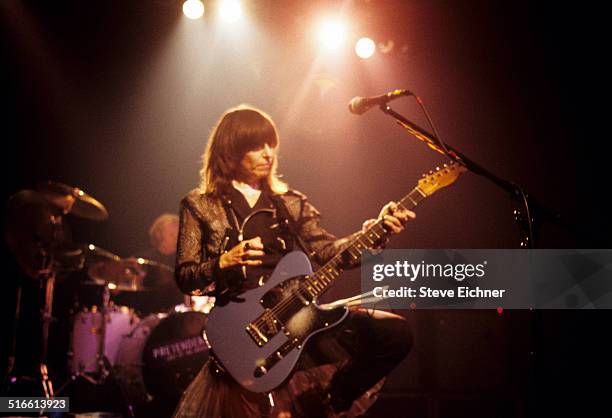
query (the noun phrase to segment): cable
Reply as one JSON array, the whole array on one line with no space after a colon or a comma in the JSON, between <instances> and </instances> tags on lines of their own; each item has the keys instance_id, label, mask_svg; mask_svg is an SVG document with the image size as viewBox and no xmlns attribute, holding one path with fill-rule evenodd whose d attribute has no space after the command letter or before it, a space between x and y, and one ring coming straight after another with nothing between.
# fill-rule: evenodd
<instances>
[{"instance_id":1,"label":"cable","mask_svg":"<svg viewBox=\"0 0 612 418\"><path fill-rule=\"evenodd\" d=\"M427 110L421 98L417 95L413 93L412 95L423 112L435 136L438 140L440 145L444 151L447 156L465 166L465 165L461 159L456 153L452 152L448 149L446 145L441 138L434 123Z\"/></svg>"}]
</instances>

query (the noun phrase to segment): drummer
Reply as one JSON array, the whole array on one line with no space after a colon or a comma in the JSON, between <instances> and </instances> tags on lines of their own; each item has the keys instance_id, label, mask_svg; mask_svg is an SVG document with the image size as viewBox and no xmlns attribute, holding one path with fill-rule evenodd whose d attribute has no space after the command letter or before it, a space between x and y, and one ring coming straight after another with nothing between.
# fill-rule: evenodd
<instances>
[{"instance_id":1,"label":"drummer","mask_svg":"<svg viewBox=\"0 0 612 418\"><path fill-rule=\"evenodd\" d=\"M179 219L177 215L168 213L164 213L156 218L151 225L148 232L150 243L150 247L137 253L137 256L160 263L173 268L175 262L177 243L179 224ZM168 274L164 274L157 278L162 283L152 282L148 282L148 278L145 278L145 285L157 287L171 284L176 287L174 279L173 273L168 271Z\"/></svg>"},{"instance_id":2,"label":"drummer","mask_svg":"<svg viewBox=\"0 0 612 418\"><path fill-rule=\"evenodd\" d=\"M166 311L183 302L183 296L176 286L173 275L173 269L175 261L179 222L178 215L165 213L156 218L149 228L150 247L137 252L133 256L153 261L168 267L167 269L151 268L145 268L146 275L143 282L144 288L149 290L146 300L141 303L147 305L139 307L141 311L156 312Z\"/></svg>"}]
</instances>

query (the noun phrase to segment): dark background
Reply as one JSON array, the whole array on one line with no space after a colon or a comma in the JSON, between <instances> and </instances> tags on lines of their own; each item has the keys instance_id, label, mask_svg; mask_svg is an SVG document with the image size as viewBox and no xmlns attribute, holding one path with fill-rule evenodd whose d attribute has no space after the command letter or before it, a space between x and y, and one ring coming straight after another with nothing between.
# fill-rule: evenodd
<instances>
[{"instance_id":1,"label":"dark background","mask_svg":"<svg viewBox=\"0 0 612 418\"><path fill-rule=\"evenodd\" d=\"M3 171L3 198L48 179L80 187L108 207L110 220L100 223L67 217L76 242L94 243L124 257L147 246L147 227L159 213L176 211L180 198L198 184L199 161L209 131L225 108L245 102L266 110L276 121L282 138L280 171L293 187L307 194L324 215L324 225L339 236L354 231L386 202L404 195L421 175L445 160L402 130L376 108L360 117L348 113L346 106L351 97L375 95L397 88L409 88L423 98L443 139L501 177L516 182L545 205L559 211L567 226L542 223L537 248L609 248L612 234L608 216L606 96L606 27L603 10L551 2L453 1L251 2L245 8L249 23L228 28L215 22L213 2L203 20L187 21L175 1L44 2L8 0L0 5ZM418 312L403 312L414 325L418 341L413 354L390 378L381 406L409 402L426 416L474 416L477 406L488 416L523 416L539 407L544 412L597 409L602 399L595 379L611 365L603 344L609 312ZM402 236L392 239L391 248L517 248L520 237L511 217L514 204L504 191L470 172L417 208L418 218ZM336 54L320 54L312 39L312 22L325 10L342 11L353 28L346 47ZM4 244L3 317L12 318L15 286L23 278ZM351 47L358 34L367 34L377 42L395 44L391 51L364 61L356 57ZM427 122L411 99L401 99L392 106L425 128ZM33 330L37 311L36 284L26 280L24 299ZM329 296L348 296L358 288L357 273L351 273ZM24 371L35 354L32 341L21 341Z\"/></svg>"}]
</instances>

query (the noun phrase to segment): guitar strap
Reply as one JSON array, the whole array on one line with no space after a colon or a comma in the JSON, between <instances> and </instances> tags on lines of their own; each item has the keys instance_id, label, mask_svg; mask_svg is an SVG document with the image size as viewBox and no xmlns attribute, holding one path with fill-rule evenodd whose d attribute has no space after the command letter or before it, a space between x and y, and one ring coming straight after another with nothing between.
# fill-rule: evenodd
<instances>
[{"instance_id":1,"label":"guitar strap","mask_svg":"<svg viewBox=\"0 0 612 418\"><path fill-rule=\"evenodd\" d=\"M309 251L305 243L298 233L298 226L296 222L290 215L287 209L283 200L280 196L268 191L270 199L275 207L277 211L277 215L279 224L286 228L298 244L302 250L306 253L309 258L313 257L315 253L313 251Z\"/></svg>"},{"instance_id":2,"label":"guitar strap","mask_svg":"<svg viewBox=\"0 0 612 418\"><path fill-rule=\"evenodd\" d=\"M294 239L305 254L311 259L315 255L315 251L309 251L305 243L298 233L299 229L296 221L291 217L283 199L278 195L271 191L268 185L264 183L264 191L268 196L275 208L279 226L285 228ZM227 195L223 195L221 199L227 217L236 229L236 233L238 233L239 227L239 223L235 213L231 205L231 201ZM226 231L224 236L228 236L229 231Z\"/></svg>"}]
</instances>

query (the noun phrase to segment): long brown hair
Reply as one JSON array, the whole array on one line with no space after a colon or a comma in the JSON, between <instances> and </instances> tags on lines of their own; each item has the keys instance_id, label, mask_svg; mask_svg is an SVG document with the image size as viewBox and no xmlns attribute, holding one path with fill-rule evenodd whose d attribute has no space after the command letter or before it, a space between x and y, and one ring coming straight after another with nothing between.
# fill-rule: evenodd
<instances>
[{"instance_id":1,"label":"long brown hair","mask_svg":"<svg viewBox=\"0 0 612 418\"><path fill-rule=\"evenodd\" d=\"M202 167L200 171L200 188L202 192L218 196L231 186L231 182L236 176L240 163L246 152L259 148L267 144L272 147L279 147L280 141L276 127L270 116L258 109L247 105L242 105L229 109L224 113L210 134L206 148L202 157ZM277 174L277 158L274 159L270 172L267 178L267 184L272 192L279 194L285 193L288 189L287 184L280 180Z\"/></svg>"}]
</instances>

